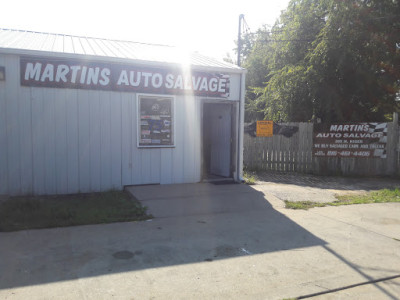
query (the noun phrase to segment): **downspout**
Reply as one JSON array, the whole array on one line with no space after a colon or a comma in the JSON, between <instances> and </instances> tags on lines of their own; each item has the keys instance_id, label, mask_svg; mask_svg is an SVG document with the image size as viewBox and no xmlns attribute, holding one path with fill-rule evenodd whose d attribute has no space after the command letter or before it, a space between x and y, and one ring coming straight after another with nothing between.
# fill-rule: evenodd
<instances>
[{"instance_id":1,"label":"downspout","mask_svg":"<svg viewBox=\"0 0 400 300\"><path fill-rule=\"evenodd\" d=\"M237 165L237 181L242 182L244 181L243 176L243 151L244 129L244 116L245 106L244 108L245 100L245 78L246 70L243 70L240 77L240 88L239 93L240 97L239 104L239 119L238 134Z\"/></svg>"}]
</instances>

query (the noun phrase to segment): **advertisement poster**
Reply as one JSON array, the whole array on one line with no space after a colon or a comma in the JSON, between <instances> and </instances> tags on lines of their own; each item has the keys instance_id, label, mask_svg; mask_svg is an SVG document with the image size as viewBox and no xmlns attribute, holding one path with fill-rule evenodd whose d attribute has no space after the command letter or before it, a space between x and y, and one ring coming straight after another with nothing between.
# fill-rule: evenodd
<instances>
[{"instance_id":1,"label":"advertisement poster","mask_svg":"<svg viewBox=\"0 0 400 300\"><path fill-rule=\"evenodd\" d=\"M174 144L173 140L172 121L172 98L163 98L143 97L139 99L140 118L139 131L140 140L139 138L139 146L144 147L148 146L152 147L173 146Z\"/></svg>"},{"instance_id":2,"label":"advertisement poster","mask_svg":"<svg viewBox=\"0 0 400 300\"><path fill-rule=\"evenodd\" d=\"M387 132L387 123L358 123L354 124L334 124L324 127L322 126L314 128L313 147L313 156L318 157L343 157L386 158Z\"/></svg>"}]
</instances>

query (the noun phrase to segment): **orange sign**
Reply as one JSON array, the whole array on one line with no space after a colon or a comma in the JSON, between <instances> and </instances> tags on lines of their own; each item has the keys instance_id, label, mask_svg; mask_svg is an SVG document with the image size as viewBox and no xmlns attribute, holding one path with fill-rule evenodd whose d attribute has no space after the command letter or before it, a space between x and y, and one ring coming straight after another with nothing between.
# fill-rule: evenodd
<instances>
[{"instance_id":1,"label":"orange sign","mask_svg":"<svg viewBox=\"0 0 400 300\"><path fill-rule=\"evenodd\" d=\"M256 132L256 136L259 137L269 137L273 136L273 121L257 121Z\"/></svg>"}]
</instances>

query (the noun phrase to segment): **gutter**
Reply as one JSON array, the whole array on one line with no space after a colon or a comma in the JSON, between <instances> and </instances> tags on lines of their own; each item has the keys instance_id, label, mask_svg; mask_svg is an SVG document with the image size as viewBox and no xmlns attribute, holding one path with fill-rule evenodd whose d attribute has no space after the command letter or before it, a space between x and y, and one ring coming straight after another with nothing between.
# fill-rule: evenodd
<instances>
[{"instance_id":1,"label":"gutter","mask_svg":"<svg viewBox=\"0 0 400 300\"><path fill-rule=\"evenodd\" d=\"M240 90L239 113L239 119L238 134L237 165L237 181L242 182L244 181L243 176L243 151L244 129L244 117L245 105L244 107L245 101L245 79L247 71L245 69L244 71L240 77Z\"/></svg>"},{"instance_id":2,"label":"gutter","mask_svg":"<svg viewBox=\"0 0 400 300\"><path fill-rule=\"evenodd\" d=\"M217 72L237 74L243 73L244 69L233 65L231 66L233 67L225 66L208 65L205 61L203 65L195 64L183 64L176 62L170 62L159 60L143 60L131 58L126 58L114 56L105 56L89 54L75 53L57 52L12 48L4 48L0 46L0 54L26 56L33 56L49 58L70 59L84 60L92 62L113 63L139 65L151 67L156 67L175 68L179 69L186 68L193 71L206 72Z\"/></svg>"}]
</instances>

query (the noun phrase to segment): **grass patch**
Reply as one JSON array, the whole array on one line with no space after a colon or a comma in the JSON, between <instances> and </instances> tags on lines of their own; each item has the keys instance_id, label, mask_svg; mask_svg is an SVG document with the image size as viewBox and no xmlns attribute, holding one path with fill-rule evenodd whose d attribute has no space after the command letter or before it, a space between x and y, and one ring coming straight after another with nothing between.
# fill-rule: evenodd
<instances>
[{"instance_id":1,"label":"grass patch","mask_svg":"<svg viewBox=\"0 0 400 300\"><path fill-rule=\"evenodd\" d=\"M244 183L249 185L253 185L256 184L257 178L254 171L253 173L252 173L248 171L244 171L243 174Z\"/></svg>"},{"instance_id":2,"label":"grass patch","mask_svg":"<svg viewBox=\"0 0 400 300\"><path fill-rule=\"evenodd\" d=\"M128 193L121 191L108 191L110 192L83 194L48 196L22 197L11 197L5 201L0 202L0 231L13 231L29 229L60 227L93 224L146 220L152 217L146 213L147 208L142 206L137 200L131 198Z\"/></svg>"},{"instance_id":3,"label":"grass patch","mask_svg":"<svg viewBox=\"0 0 400 300\"><path fill-rule=\"evenodd\" d=\"M383 189L378 191L370 192L365 194L336 196L338 200L333 202L321 203L317 202L305 201L298 202L292 201L285 201L285 207L291 209L302 209L306 210L310 208L316 207L333 206L350 205L359 204L380 203L395 202L400 202L400 190L396 188L397 189Z\"/></svg>"},{"instance_id":4,"label":"grass patch","mask_svg":"<svg viewBox=\"0 0 400 300\"><path fill-rule=\"evenodd\" d=\"M301 209L306 210L310 208L317 207L321 207L326 206L327 203L321 203L309 201L291 201L285 200L285 208L292 209Z\"/></svg>"}]
</instances>

